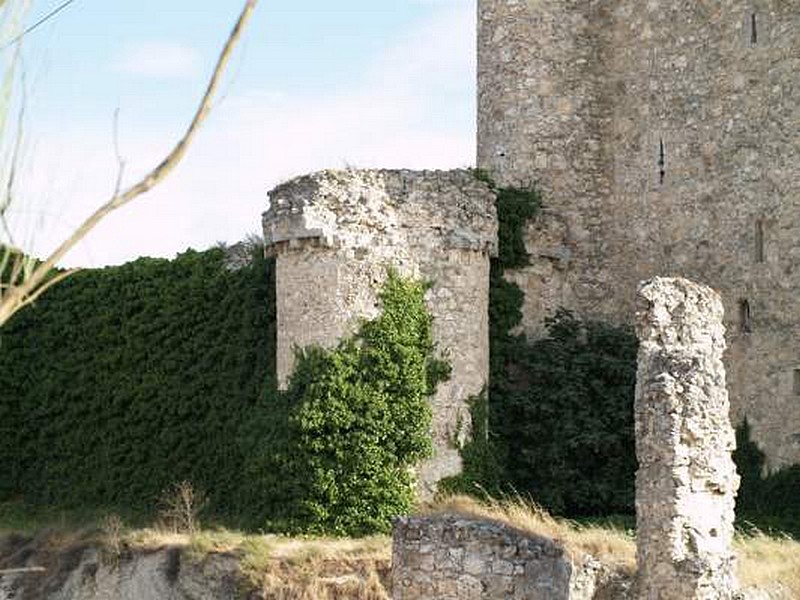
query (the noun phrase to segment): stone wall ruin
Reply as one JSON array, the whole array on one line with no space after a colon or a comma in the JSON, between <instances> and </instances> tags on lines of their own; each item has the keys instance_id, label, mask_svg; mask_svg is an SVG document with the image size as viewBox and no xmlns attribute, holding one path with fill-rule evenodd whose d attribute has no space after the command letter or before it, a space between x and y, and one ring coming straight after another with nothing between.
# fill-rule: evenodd
<instances>
[{"instance_id":1,"label":"stone wall ruin","mask_svg":"<svg viewBox=\"0 0 800 600\"><path fill-rule=\"evenodd\" d=\"M561 543L542 536L524 532L503 523L456 515L435 515L428 517L401 518L395 522L393 537L391 591L393 600L589 600L605 598L626 600L631 582L624 575L587 556L573 557Z\"/></svg>"}]
</instances>

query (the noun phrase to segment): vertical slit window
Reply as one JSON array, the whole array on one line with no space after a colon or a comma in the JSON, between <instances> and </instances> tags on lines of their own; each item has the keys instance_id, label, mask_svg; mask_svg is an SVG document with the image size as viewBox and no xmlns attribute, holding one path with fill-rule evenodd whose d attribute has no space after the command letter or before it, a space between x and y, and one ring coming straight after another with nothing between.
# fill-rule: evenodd
<instances>
[{"instance_id":1,"label":"vertical slit window","mask_svg":"<svg viewBox=\"0 0 800 600\"><path fill-rule=\"evenodd\" d=\"M751 309L749 301L745 299L740 301L739 305L740 321L740 331L743 333L752 333L752 320Z\"/></svg>"},{"instance_id":2,"label":"vertical slit window","mask_svg":"<svg viewBox=\"0 0 800 600\"><path fill-rule=\"evenodd\" d=\"M750 20L750 42L753 46L757 45L758 41L757 16L755 12L752 12Z\"/></svg>"},{"instance_id":3,"label":"vertical slit window","mask_svg":"<svg viewBox=\"0 0 800 600\"><path fill-rule=\"evenodd\" d=\"M765 228L763 219L758 219L755 224L755 263L765 263L765 252L764 248Z\"/></svg>"},{"instance_id":4,"label":"vertical slit window","mask_svg":"<svg viewBox=\"0 0 800 600\"><path fill-rule=\"evenodd\" d=\"M666 171L665 170L665 148L663 138L659 140L659 157L658 161L659 173L659 182L662 186L664 184Z\"/></svg>"},{"instance_id":5,"label":"vertical slit window","mask_svg":"<svg viewBox=\"0 0 800 600\"><path fill-rule=\"evenodd\" d=\"M794 369L793 374L793 390L795 394L800 394L800 369Z\"/></svg>"}]
</instances>

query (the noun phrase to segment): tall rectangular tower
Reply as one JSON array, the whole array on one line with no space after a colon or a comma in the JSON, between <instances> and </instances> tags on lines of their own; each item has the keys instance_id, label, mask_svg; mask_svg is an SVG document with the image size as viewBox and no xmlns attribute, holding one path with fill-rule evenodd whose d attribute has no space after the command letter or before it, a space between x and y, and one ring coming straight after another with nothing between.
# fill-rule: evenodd
<instances>
[{"instance_id":1,"label":"tall rectangular tower","mask_svg":"<svg viewBox=\"0 0 800 600\"><path fill-rule=\"evenodd\" d=\"M757 442L766 452L772 467L800 461L800 243L800 16L796 3L777 0L704 2L621 0L616 2L557 0L479 0L479 69L478 164L504 185L538 184L544 193L545 211L527 231L531 265L507 275L525 290L524 327L529 336L540 335L543 318L561 305L587 317L630 323L637 283L657 275L688 277L713 287L723 295L729 351L726 356L733 413L737 421L747 415Z\"/></svg>"}]
</instances>

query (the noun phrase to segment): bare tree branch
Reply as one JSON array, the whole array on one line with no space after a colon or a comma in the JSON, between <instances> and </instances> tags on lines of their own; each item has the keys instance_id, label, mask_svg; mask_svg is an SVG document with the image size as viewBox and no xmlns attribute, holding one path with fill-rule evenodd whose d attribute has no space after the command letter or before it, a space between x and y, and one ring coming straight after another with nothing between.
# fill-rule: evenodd
<instances>
[{"instance_id":1,"label":"bare tree branch","mask_svg":"<svg viewBox=\"0 0 800 600\"><path fill-rule=\"evenodd\" d=\"M213 72L201 101L187 130L169 154L150 172L138 182L121 192L117 192L91 215L63 242L18 285L7 290L0 300L0 327L18 310L35 299L48 287L52 285L48 277L59 261L105 217L113 211L127 204L139 196L149 191L163 180L182 159L208 114L222 77L233 51L255 8L258 0L246 0L244 7L219 56ZM68 274L59 274L58 279L65 278Z\"/></svg>"},{"instance_id":2,"label":"bare tree branch","mask_svg":"<svg viewBox=\"0 0 800 600\"><path fill-rule=\"evenodd\" d=\"M19 163L22 145L24 121L25 121L25 109L27 102L27 83L25 67L21 52L21 46L17 45L16 52L15 63L17 61L21 64L20 73L21 99L17 119L17 126L11 160L10 168L6 183L5 195L0 202L0 223L3 227L9 243L13 246L15 244L13 235L7 219L6 213L9 207L14 202L16 175L19 167Z\"/></svg>"},{"instance_id":3,"label":"bare tree branch","mask_svg":"<svg viewBox=\"0 0 800 600\"><path fill-rule=\"evenodd\" d=\"M123 180L126 163L121 154L119 143L119 116L120 110L118 106L114 111L113 130L113 138L114 150L118 165L118 169L114 191L113 195L116 196L120 194L121 186Z\"/></svg>"}]
</instances>

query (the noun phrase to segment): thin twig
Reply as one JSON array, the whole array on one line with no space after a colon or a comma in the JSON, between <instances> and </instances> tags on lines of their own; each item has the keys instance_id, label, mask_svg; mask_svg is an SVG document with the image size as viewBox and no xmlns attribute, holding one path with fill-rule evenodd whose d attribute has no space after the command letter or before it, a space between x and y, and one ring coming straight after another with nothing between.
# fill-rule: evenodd
<instances>
[{"instance_id":1,"label":"thin twig","mask_svg":"<svg viewBox=\"0 0 800 600\"><path fill-rule=\"evenodd\" d=\"M0 52L19 42L26 36L42 25L72 4L76 0L67 0L45 15L14 38L5 44L0 50ZM2 6L3 2L0 2L0 6Z\"/></svg>"},{"instance_id":2,"label":"thin twig","mask_svg":"<svg viewBox=\"0 0 800 600\"><path fill-rule=\"evenodd\" d=\"M115 155L118 163L118 171L113 195L115 196L119 195L126 165L126 163L121 154L119 143L119 118L120 108L118 107L114 110L113 129L113 142Z\"/></svg>"},{"instance_id":3,"label":"thin twig","mask_svg":"<svg viewBox=\"0 0 800 600\"><path fill-rule=\"evenodd\" d=\"M32 293L22 299L20 303L19 308L26 306L35 302L43 293L49 289L49 288L81 270L78 268L73 268L61 272L44 282Z\"/></svg>"},{"instance_id":4,"label":"thin twig","mask_svg":"<svg viewBox=\"0 0 800 600\"><path fill-rule=\"evenodd\" d=\"M34 294L39 295L38 288L46 284L47 278L58 262L106 216L113 211L127 204L139 196L149 191L166 177L182 159L200 127L207 117L222 77L233 51L259 0L246 0L244 7L219 56L217 62L202 99L190 124L183 136L168 155L150 172L141 180L122 192L116 193L90 216L36 268L32 274L16 288L9 290L0 303L0 327L16 312L31 300L25 300Z\"/></svg>"},{"instance_id":5,"label":"thin twig","mask_svg":"<svg viewBox=\"0 0 800 600\"><path fill-rule=\"evenodd\" d=\"M6 216L7 209L12 205L15 194L14 188L16 180L16 175L19 165L24 126L25 113L25 109L27 102L27 81L24 61L21 52L21 46L17 46L16 55L14 60L20 62L20 83L21 89L20 106L17 118L17 129L15 132L15 138L8 178L7 177L5 196L0 207L0 221L7 237L7 241L11 246L15 245L14 238Z\"/></svg>"}]
</instances>

